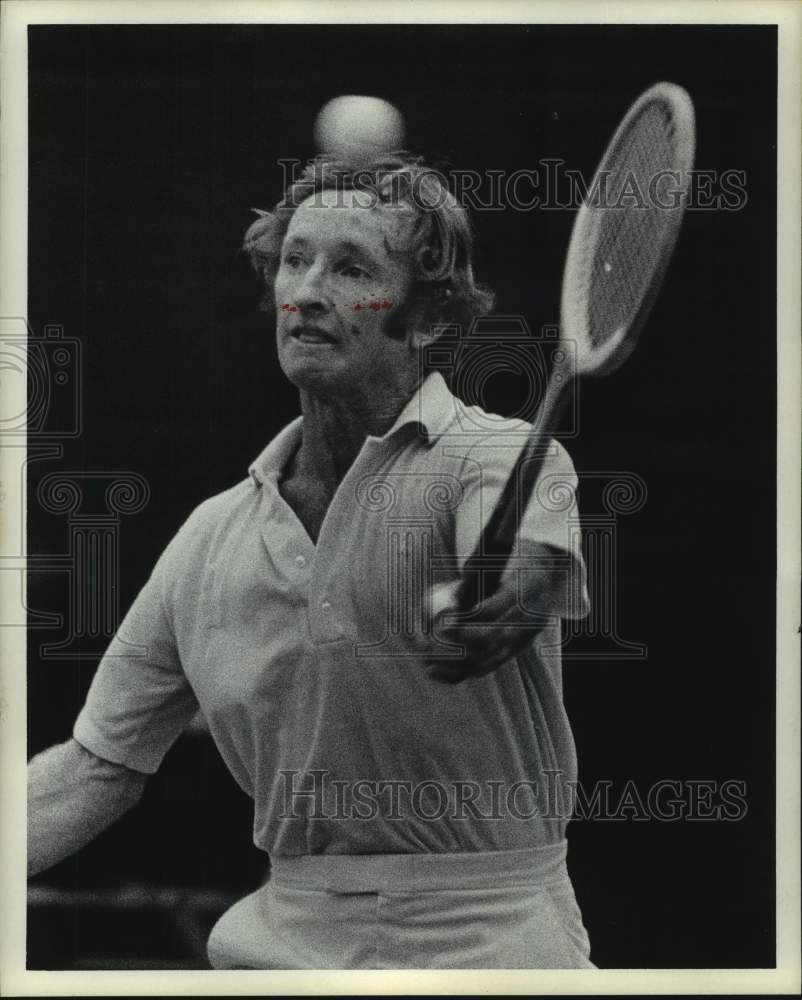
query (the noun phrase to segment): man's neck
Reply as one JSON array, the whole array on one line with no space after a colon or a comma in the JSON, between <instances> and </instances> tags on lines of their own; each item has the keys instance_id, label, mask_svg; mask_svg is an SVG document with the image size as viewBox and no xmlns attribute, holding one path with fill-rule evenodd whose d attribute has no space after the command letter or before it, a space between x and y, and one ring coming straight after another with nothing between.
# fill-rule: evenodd
<instances>
[{"instance_id":1,"label":"man's neck","mask_svg":"<svg viewBox=\"0 0 802 1000\"><path fill-rule=\"evenodd\" d=\"M324 397L301 390L301 404L303 417L302 442L294 460L292 474L312 479L333 492L339 484L352 464L368 436L380 437L389 430L418 386L417 375L391 385L349 397Z\"/></svg>"}]
</instances>

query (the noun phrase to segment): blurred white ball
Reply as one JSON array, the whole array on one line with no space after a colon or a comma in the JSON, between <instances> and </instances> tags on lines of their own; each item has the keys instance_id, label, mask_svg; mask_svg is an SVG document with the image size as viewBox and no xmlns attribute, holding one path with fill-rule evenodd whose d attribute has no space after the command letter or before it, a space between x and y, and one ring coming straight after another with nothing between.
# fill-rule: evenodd
<instances>
[{"instance_id":1,"label":"blurred white ball","mask_svg":"<svg viewBox=\"0 0 802 1000\"><path fill-rule=\"evenodd\" d=\"M349 95L333 98L319 112L314 127L314 138L318 148L321 152L342 158L369 156L402 148L405 134L404 120L400 112L391 104L379 98L366 96Z\"/></svg>"}]
</instances>

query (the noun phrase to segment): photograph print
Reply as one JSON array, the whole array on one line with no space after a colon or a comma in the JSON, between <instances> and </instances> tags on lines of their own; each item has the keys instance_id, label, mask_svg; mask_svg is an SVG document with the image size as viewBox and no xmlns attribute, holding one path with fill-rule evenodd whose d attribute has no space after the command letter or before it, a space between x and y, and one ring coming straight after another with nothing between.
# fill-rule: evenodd
<instances>
[{"instance_id":1,"label":"photograph print","mask_svg":"<svg viewBox=\"0 0 802 1000\"><path fill-rule=\"evenodd\" d=\"M27 359L26 420L2 432L25 480L26 537L13 557L25 589L4 622L27 622L27 970L771 970L777 965L776 870L777 274L777 24L93 23L30 24L27 29L28 191L27 315L2 318L12 378Z\"/></svg>"}]
</instances>

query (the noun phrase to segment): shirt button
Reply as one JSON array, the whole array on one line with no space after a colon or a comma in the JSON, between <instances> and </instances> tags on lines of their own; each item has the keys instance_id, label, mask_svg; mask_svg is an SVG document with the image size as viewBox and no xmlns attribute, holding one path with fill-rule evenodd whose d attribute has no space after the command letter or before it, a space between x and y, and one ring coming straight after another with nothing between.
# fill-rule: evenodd
<instances>
[{"instance_id":1,"label":"shirt button","mask_svg":"<svg viewBox=\"0 0 802 1000\"><path fill-rule=\"evenodd\" d=\"M323 600L320 606L322 610L327 612L331 610L331 603L327 600Z\"/></svg>"},{"instance_id":2,"label":"shirt button","mask_svg":"<svg viewBox=\"0 0 802 1000\"><path fill-rule=\"evenodd\" d=\"M306 564L306 559L303 555L298 555L295 559L297 566L303 568Z\"/></svg>"}]
</instances>

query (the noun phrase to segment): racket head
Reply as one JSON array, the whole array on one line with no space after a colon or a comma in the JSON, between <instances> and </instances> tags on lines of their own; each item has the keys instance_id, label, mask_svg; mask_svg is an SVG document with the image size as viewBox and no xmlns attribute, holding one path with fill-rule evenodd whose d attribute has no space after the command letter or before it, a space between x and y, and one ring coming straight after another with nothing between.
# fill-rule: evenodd
<instances>
[{"instance_id":1,"label":"racket head","mask_svg":"<svg viewBox=\"0 0 802 1000\"><path fill-rule=\"evenodd\" d=\"M658 292L676 242L684 212L695 151L695 118L693 104L687 92L676 84L660 82L648 89L633 103L609 143L574 222L564 272L561 305L562 338L575 344L575 368L580 375L602 375L615 370L629 357Z\"/></svg>"}]
</instances>

